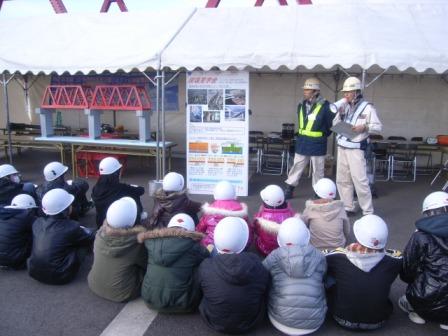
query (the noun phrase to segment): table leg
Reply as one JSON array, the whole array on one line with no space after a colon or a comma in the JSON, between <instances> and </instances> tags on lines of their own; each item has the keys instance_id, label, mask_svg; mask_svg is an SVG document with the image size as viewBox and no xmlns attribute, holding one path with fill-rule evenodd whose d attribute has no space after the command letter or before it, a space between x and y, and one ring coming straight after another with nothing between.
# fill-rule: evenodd
<instances>
[{"instance_id":1,"label":"table leg","mask_svg":"<svg viewBox=\"0 0 448 336\"><path fill-rule=\"evenodd\" d=\"M73 181L76 177L76 145L74 144L71 145L72 159L72 173Z\"/></svg>"}]
</instances>

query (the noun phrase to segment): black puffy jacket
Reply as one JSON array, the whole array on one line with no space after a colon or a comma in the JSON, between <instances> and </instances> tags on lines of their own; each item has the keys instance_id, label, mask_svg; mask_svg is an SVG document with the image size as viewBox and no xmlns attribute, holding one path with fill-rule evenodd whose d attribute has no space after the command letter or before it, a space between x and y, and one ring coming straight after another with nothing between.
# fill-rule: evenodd
<instances>
[{"instance_id":1,"label":"black puffy jacket","mask_svg":"<svg viewBox=\"0 0 448 336\"><path fill-rule=\"evenodd\" d=\"M244 252L240 254L222 254L204 260L199 267L199 280L203 295L199 308L202 318L209 327L219 332L229 333L233 334L246 332L255 326L263 316L265 310L267 291L269 283L269 273L263 266L258 256L250 252Z\"/></svg>"},{"instance_id":2,"label":"black puffy jacket","mask_svg":"<svg viewBox=\"0 0 448 336\"><path fill-rule=\"evenodd\" d=\"M406 291L406 296L413 308L422 318L442 324L448 324L448 214L444 214L422 218L416 222L417 231L411 237L404 251L403 268L400 275L401 279L409 284Z\"/></svg>"},{"instance_id":3,"label":"black puffy jacket","mask_svg":"<svg viewBox=\"0 0 448 336\"><path fill-rule=\"evenodd\" d=\"M20 268L24 266L26 261L30 254L32 243L32 225L35 219L35 209L29 209L23 210L2 208L4 209L0 209L0 265L15 268Z\"/></svg>"},{"instance_id":4,"label":"black puffy jacket","mask_svg":"<svg viewBox=\"0 0 448 336\"><path fill-rule=\"evenodd\" d=\"M92 190L92 199L94 202L96 210L96 222L98 229L102 225L109 207L114 201L127 196L133 198L137 204L137 217L135 223L136 224L140 223L140 217L143 207L140 198L146 190L140 186L133 186L128 184L120 183L118 172L116 174L102 175Z\"/></svg>"},{"instance_id":5,"label":"black puffy jacket","mask_svg":"<svg viewBox=\"0 0 448 336\"><path fill-rule=\"evenodd\" d=\"M12 182L9 178L9 176L0 179L0 206L3 206L10 205L13 198L19 194L23 193L23 185L22 183L18 183Z\"/></svg>"},{"instance_id":6,"label":"black puffy jacket","mask_svg":"<svg viewBox=\"0 0 448 336\"><path fill-rule=\"evenodd\" d=\"M78 222L62 217L62 215L58 215L45 218L39 217L33 224L33 245L31 255L28 261L28 271L30 276L39 281L50 284L64 284L69 282L75 277L80 265L78 254L78 250L82 247L91 245L94 240L94 233L88 232L81 227Z\"/></svg>"}]
</instances>

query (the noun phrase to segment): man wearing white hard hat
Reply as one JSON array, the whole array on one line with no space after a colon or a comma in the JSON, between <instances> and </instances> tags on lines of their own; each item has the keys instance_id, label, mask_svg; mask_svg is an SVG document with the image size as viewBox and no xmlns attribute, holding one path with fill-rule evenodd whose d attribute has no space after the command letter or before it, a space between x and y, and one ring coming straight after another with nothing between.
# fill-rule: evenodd
<instances>
[{"instance_id":1,"label":"man wearing white hard hat","mask_svg":"<svg viewBox=\"0 0 448 336\"><path fill-rule=\"evenodd\" d=\"M303 172L310 160L313 171L312 179L313 185L320 179L324 177L325 156L327 153L327 139L331 132L332 121L334 116L329 107L329 102L320 95L320 81L313 77L306 80L303 87L303 92L304 100L299 104L297 112L298 114L298 125L296 137L294 162L290 170L286 182L285 195L286 199L292 198L294 189L298 184Z\"/></svg>"},{"instance_id":2,"label":"man wearing white hard hat","mask_svg":"<svg viewBox=\"0 0 448 336\"><path fill-rule=\"evenodd\" d=\"M318 250L310 244L310 233L303 221L295 216L287 219L281 224L278 235L278 242L279 248L271 252L262 263L271 274L272 281L269 293L268 316L274 327L288 335L304 335L316 331L324 322L327 309L323 279L326 272L326 265L325 256Z\"/></svg>"},{"instance_id":3,"label":"man wearing white hard hat","mask_svg":"<svg viewBox=\"0 0 448 336\"><path fill-rule=\"evenodd\" d=\"M65 175L69 168L58 161L54 161L49 163L45 166L43 171L45 182L38 187L37 193L41 201L46 192L56 188L62 188L75 197L72 205L71 218L76 220L85 215L93 206L93 202L87 200L86 195L89 188L88 182L83 179L77 178L74 180L65 180Z\"/></svg>"},{"instance_id":4,"label":"man wearing white hard hat","mask_svg":"<svg viewBox=\"0 0 448 336\"><path fill-rule=\"evenodd\" d=\"M386 250L388 235L387 224L379 217L375 215L366 215L355 222L353 228L354 234L357 242L349 245L345 248L341 248L328 252L326 256L328 270L327 275L328 286L331 286L327 296L330 313L340 326L353 330L373 330L383 327L393 312L393 306L389 296L391 286L398 275L402 266L402 257L400 251Z\"/></svg>"},{"instance_id":5,"label":"man wearing white hard hat","mask_svg":"<svg viewBox=\"0 0 448 336\"><path fill-rule=\"evenodd\" d=\"M336 116L333 121L335 125L340 122L344 122L352 125L353 136L337 134L336 138L338 147L337 158L337 169L336 182L341 199L344 203L346 211L353 213L357 212L357 205L354 201L354 190L356 193L363 215L370 214L374 212L372 201L372 197L367 174L365 151L367 147L369 134L374 133L380 133L382 129L382 124L378 117L374 105L363 98L361 82L357 77L350 77L345 80L342 90L344 97L344 102L337 107Z\"/></svg>"},{"instance_id":6,"label":"man wearing white hard hat","mask_svg":"<svg viewBox=\"0 0 448 336\"><path fill-rule=\"evenodd\" d=\"M140 225L135 225L138 212L138 208L134 199L130 197L122 197L111 204L108 209L104 223L98 231L95 238L94 247L94 261L91 269L88 275L88 284L90 289L97 295L103 298L116 302L123 302L131 300L140 296L142 279L145 273L147 256L145 247L137 241L137 235L146 229Z\"/></svg>"},{"instance_id":7,"label":"man wearing white hard hat","mask_svg":"<svg viewBox=\"0 0 448 336\"><path fill-rule=\"evenodd\" d=\"M141 295L145 303L152 309L166 313L184 313L193 312L197 310L201 297L200 287L197 275L198 268L202 261L209 257L209 253L205 247L200 244L203 234L195 231L195 223L189 215L184 213L180 213L173 216L166 227L139 234L138 239L143 242L148 254L147 271L143 281Z\"/></svg>"},{"instance_id":8,"label":"man wearing white hard hat","mask_svg":"<svg viewBox=\"0 0 448 336\"><path fill-rule=\"evenodd\" d=\"M320 250L333 249L345 246L349 238L350 228L350 222L348 218L342 201L335 199L337 195L336 186L332 180L327 178L323 178L316 183L313 188L317 198L306 201L304 210L301 217L307 225L311 233L311 244Z\"/></svg>"},{"instance_id":9,"label":"man wearing white hard hat","mask_svg":"<svg viewBox=\"0 0 448 336\"><path fill-rule=\"evenodd\" d=\"M32 243L32 225L36 218L37 212L37 207L34 198L27 194L19 194L12 199L11 204L0 209L0 267L16 269L25 268L26 264L26 260L30 255Z\"/></svg>"},{"instance_id":10,"label":"man wearing white hard hat","mask_svg":"<svg viewBox=\"0 0 448 336\"><path fill-rule=\"evenodd\" d=\"M94 231L84 227L81 227L77 221L69 219L72 204L75 197L62 188L56 188L47 192L42 199L42 210L47 217L41 217L37 218L32 227L33 235L33 244L30 257L27 262L28 273L34 279L47 284L60 285L68 283L74 279L84 258L90 250L95 236Z\"/></svg>"},{"instance_id":11,"label":"man wearing white hard hat","mask_svg":"<svg viewBox=\"0 0 448 336\"><path fill-rule=\"evenodd\" d=\"M33 183L27 182L23 182L21 179L21 175L17 169L13 166L9 164L2 164L0 167L0 207L10 205L13 198L18 195L24 193L31 195L35 200L37 199L35 187Z\"/></svg>"},{"instance_id":12,"label":"man wearing white hard hat","mask_svg":"<svg viewBox=\"0 0 448 336\"><path fill-rule=\"evenodd\" d=\"M215 247L218 252L216 256L205 259L200 266L198 275L203 295L199 308L203 321L212 329L219 332L233 334L245 333L254 328L264 318L265 298L269 282L269 273L263 266L258 256L251 252L243 252L249 239L249 229L247 223L240 217L226 217L219 222L215 229L214 236Z\"/></svg>"},{"instance_id":13,"label":"man wearing white hard hat","mask_svg":"<svg viewBox=\"0 0 448 336\"><path fill-rule=\"evenodd\" d=\"M143 207L140 199L146 190L140 186L127 184L122 182L121 179L122 164L114 157L107 157L102 159L99 165L99 172L100 176L92 191L92 199L95 205L96 211L96 224L98 228L102 225L109 207L113 202L124 197L131 197L136 202L138 209L135 224L139 224L141 219L146 219L147 213L143 211Z\"/></svg>"},{"instance_id":14,"label":"man wearing white hard hat","mask_svg":"<svg viewBox=\"0 0 448 336\"><path fill-rule=\"evenodd\" d=\"M403 267L399 277L408 284L405 295L400 298L398 303L400 308L407 313L411 321L418 324L423 324L427 321L439 324L441 329L448 330L448 192L437 191L430 194L424 199L422 209L423 217L415 223L417 229L412 235L404 250L403 259Z\"/></svg>"},{"instance_id":15,"label":"man wearing white hard hat","mask_svg":"<svg viewBox=\"0 0 448 336\"><path fill-rule=\"evenodd\" d=\"M152 214L149 220L149 228L162 228L167 226L171 218L176 214L181 213L185 213L192 217L196 225L199 221L197 213L201 210L202 203L194 201L189 198L188 192L185 187L184 178L181 174L174 172L169 172L163 177L162 187L155 192L154 199L154 204Z\"/></svg>"}]
</instances>

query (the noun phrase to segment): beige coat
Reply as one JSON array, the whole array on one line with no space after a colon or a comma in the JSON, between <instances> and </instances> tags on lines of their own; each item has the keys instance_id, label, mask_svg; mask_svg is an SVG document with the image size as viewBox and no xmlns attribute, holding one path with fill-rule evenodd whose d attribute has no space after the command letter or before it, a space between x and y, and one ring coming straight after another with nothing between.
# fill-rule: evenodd
<instances>
[{"instance_id":1,"label":"beige coat","mask_svg":"<svg viewBox=\"0 0 448 336\"><path fill-rule=\"evenodd\" d=\"M317 248L322 250L327 249L334 249L338 247L344 247L348 239L350 231L350 223L347 217L343 202L339 200L334 200L328 203L319 204L314 202L313 200L308 200L304 211L302 215L302 218L309 228L311 235L310 243Z\"/></svg>"}]
</instances>

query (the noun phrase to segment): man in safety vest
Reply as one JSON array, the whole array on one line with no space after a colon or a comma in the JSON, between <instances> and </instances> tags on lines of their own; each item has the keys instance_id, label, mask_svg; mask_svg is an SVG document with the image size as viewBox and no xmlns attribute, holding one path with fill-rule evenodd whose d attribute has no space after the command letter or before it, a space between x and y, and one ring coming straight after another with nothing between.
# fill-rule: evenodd
<instances>
[{"instance_id":1,"label":"man in safety vest","mask_svg":"<svg viewBox=\"0 0 448 336\"><path fill-rule=\"evenodd\" d=\"M339 134L336 137L338 146L336 183L342 201L347 212L355 213L358 207L354 201L354 189L356 192L363 215L372 214L373 210L372 197L366 170L366 163L364 152L368 143L368 137L370 133L379 133L382 129L382 124L377 115L376 110L373 105L364 99L361 90L361 83L359 79L355 77L349 77L344 82L342 91L345 99L344 103L339 105L336 116L333 121L333 125L343 121L352 125L352 131L356 134L350 138Z\"/></svg>"},{"instance_id":2,"label":"man in safety vest","mask_svg":"<svg viewBox=\"0 0 448 336\"><path fill-rule=\"evenodd\" d=\"M304 99L298 106L298 127L296 137L294 163L290 170L286 181L285 196L288 199L293 197L293 190L298 184L300 178L305 168L311 159L312 169L313 169L312 182L314 186L317 181L324 177L325 156L327 152L327 138L331 133L332 122L334 115L330 110L328 101L321 97L320 92L320 81L316 78L308 78L303 85Z\"/></svg>"}]
</instances>

